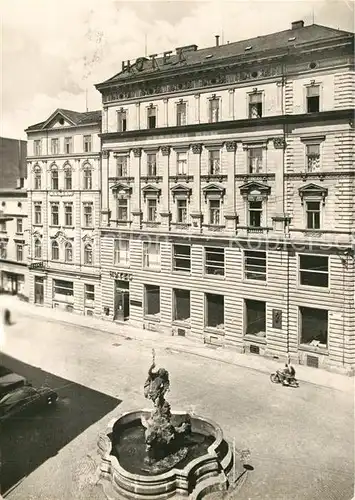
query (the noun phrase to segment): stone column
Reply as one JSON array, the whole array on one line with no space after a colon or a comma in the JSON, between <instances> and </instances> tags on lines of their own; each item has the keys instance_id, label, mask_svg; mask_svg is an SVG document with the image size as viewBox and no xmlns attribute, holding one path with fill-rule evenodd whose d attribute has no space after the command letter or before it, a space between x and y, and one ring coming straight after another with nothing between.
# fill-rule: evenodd
<instances>
[{"instance_id":1,"label":"stone column","mask_svg":"<svg viewBox=\"0 0 355 500\"><path fill-rule=\"evenodd\" d=\"M141 127L140 120L140 103L136 103L136 128L138 131Z\"/></svg>"},{"instance_id":2,"label":"stone column","mask_svg":"<svg viewBox=\"0 0 355 500\"><path fill-rule=\"evenodd\" d=\"M105 107L103 109L103 118L102 129L103 133L107 133L108 131L108 109L109 108Z\"/></svg>"},{"instance_id":3,"label":"stone column","mask_svg":"<svg viewBox=\"0 0 355 500\"><path fill-rule=\"evenodd\" d=\"M162 164L163 180L161 198L161 213L160 211L162 225L161 223L162 230L169 231L170 229L170 222L171 218L170 207L169 177L170 173L170 154L171 146L162 146L160 150L162 155Z\"/></svg>"},{"instance_id":4,"label":"stone column","mask_svg":"<svg viewBox=\"0 0 355 500\"><path fill-rule=\"evenodd\" d=\"M109 226L110 215L109 206L109 187L108 182L110 162L110 150L103 150L101 157L101 188L102 204L101 206L102 226Z\"/></svg>"},{"instance_id":5,"label":"stone column","mask_svg":"<svg viewBox=\"0 0 355 500\"><path fill-rule=\"evenodd\" d=\"M164 127L168 127L169 124L168 119L168 99L166 98L163 99L164 109L163 126Z\"/></svg>"},{"instance_id":6,"label":"stone column","mask_svg":"<svg viewBox=\"0 0 355 500\"><path fill-rule=\"evenodd\" d=\"M225 145L226 149L225 153L227 157L227 184L226 197L224 211L226 231L236 232L237 219L236 208L236 184L235 180L236 166L236 159L237 141L227 141Z\"/></svg>"},{"instance_id":7,"label":"stone column","mask_svg":"<svg viewBox=\"0 0 355 500\"><path fill-rule=\"evenodd\" d=\"M192 164L192 168L194 179L193 181L192 196L193 203L192 204L190 213L192 225L192 231L200 233L202 229L202 223L201 200L201 160L202 146L201 142L196 144L192 144L192 151L193 155Z\"/></svg>"},{"instance_id":8,"label":"stone column","mask_svg":"<svg viewBox=\"0 0 355 500\"><path fill-rule=\"evenodd\" d=\"M134 185L131 203L132 203L132 229L141 229L142 218L141 195L141 155L142 151L141 148L133 148L133 155L131 171L134 177Z\"/></svg>"},{"instance_id":9,"label":"stone column","mask_svg":"<svg viewBox=\"0 0 355 500\"><path fill-rule=\"evenodd\" d=\"M234 96L235 92L233 91L236 89L229 89L229 107L228 114L229 120L234 120L235 115L234 106Z\"/></svg>"},{"instance_id":10,"label":"stone column","mask_svg":"<svg viewBox=\"0 0 355 500\"><path fill-rule=\"evenodd\" d=\"M200 94L196 94L195 96L194 94L195 100L195 112L194 123L200 123Z\"/></svg>"}]
</instances>

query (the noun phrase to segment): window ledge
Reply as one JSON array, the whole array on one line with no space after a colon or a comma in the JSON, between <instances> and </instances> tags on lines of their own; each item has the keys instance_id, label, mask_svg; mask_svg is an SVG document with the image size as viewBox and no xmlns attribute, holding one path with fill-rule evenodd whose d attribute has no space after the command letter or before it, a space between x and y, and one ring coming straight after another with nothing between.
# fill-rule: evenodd
<instances>
[{"instance_id":1,"label":"window ledge","mask_svg":"<svg viewBox=\"0 0 355 500\"><path fill-rule=\"evenodd\" d=\"M150 267L142 266L142 270L145 271L157 272L161 272L161 268L160 267L158 268Z\"/></svg>"},{"instance_id":2,"label":"window ledge","mask_svg":"<svg viewBox=\"0 0 355 500\"><path fill-rule=\"evenodd\" d=\"M37 224L35 223L31 225L34 227L43 227L43 224Z\"/></svg>"},{"instance_id":3,"label":"window ledge","mask_svg":"<svg viewBox=\"0 0 355 500\"><path fill-rule=\"evenodd\" d=\"M213 274L205 273L202 275L206 278L210 278L215 279L215 278L220 279L226 279L226 277L224 273L223 275L217 274Z\"/></svg>"},{"instance_id":4,"label":"window ledge","mask_svg":"<svg viewBox=\"0 0 355 500\"><path fill-rule=\"evenodd\" d=\"M263 280L252 279L248 278L243 278L241 281L244 283L250 284L252 283L256 283L260 285L267 286L268 284L267 279Z\"/></svg>"},{"instance_id":5,"label":"window ledge","mask_svg":"<svg viewBox=\"0 0 355 500\"><path fill-rule=\"evenodd\" d=\"M147 315L147 313L144 317L144 320L151 322L161 323L161 319L155 316Z\"/></svg>"},{"instance_id":6,"label":"window ledge","mask_svg":"<svg viewBox=\"0 0 355 500\"><path fill-rule=\"evenodd\" d=\"M191 325L189 320L184 321L182 320L173 320L172 325L177 327L188 328L186 329L191 329Z\"/></svg>"},{"instance_id":7,"label":"window ledge","mask_svg":"<svg viewBox=\"0 0 355 500\"><path fill-rule=\"evenodd\" d=\"M305 344L300 344L299 346L299 350L302 351L316 353L328 356L329 355L328 348L320 347L313 346Z\"/></svg>"},{"instance_id":8,"label":"window ledge","mask_svg":"<svg viewBox=\"0 0 355 500\"><path fill-rule=\"evenodd\" d=\"M248 342L254 343L267 344L267 342L266 337L259 337L255 335L249 334L245 334L244 336L244 340Z\"/></svg>"},{"instance_id":9,"label":"window ledge","mask_svg":"<svg viewBox=\"0 0 355 500\"><path fill-rule=\"evenodd\" d=\"M208 333L215 334L219 334L224 335L225 333L225 329L224 325L223 328L219 328L207 326L205 326L204 329L205 332Z\"/></svg>"},{"instance_id":10,"label":"window ledge","mask_svg":"<svg viewBox=\"0 0 355 500\"><path fill-rule=\"evenodd\" d=\"M177 270L173 269L172 272L174 274L179 275L188 276L190 275L191 277L191 270L185 270L187 271L181 270Z\"/></svg>"},{"instance_id":11,"label":"window ledge","mask_svg":"<svg viewBox=\"0 0 355 500\"><path fill-rule=\"evenodd\" d=\"M330 293L330 289L328 285L328 287L317 286L307 285L298 284L298 289L302 290L303 289L312 291L323 292L321 291L325 292Z\"/></svg>"},{"instance_id":12,"label":"window ledge","mask_svg":"<svg viewBox=\"0 0 355 500\"><path fill-rule=\"evenodd\" d=\"M116 263L114 261L113 266L116 267L121 268L128 269L130 268L130 264Z\"/></svg>"}]
</instances>

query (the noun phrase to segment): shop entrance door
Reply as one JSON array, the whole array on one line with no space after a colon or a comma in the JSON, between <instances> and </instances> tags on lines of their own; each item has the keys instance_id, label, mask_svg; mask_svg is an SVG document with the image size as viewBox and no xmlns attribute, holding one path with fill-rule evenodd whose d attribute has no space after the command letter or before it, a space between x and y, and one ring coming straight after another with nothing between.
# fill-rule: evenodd
<instances>
[{"instance_id":1,"label":"shop entrance door","mask_svg":"<svg viewBox=\"0 0 355 500\"><path fill-rule=\"evenodd\" d=\"M121 280L115 280L115 309L114 320L127 321L129 318L129 282Z\"/></svg>"},{"instance_id":2,"label":"shop entrance door","mask_svg":"<svg viewBox=\"0 0 355 500\"><path fill-rule=\"evenodd\" d=\"M34 287L34 302L38 304L43 304L44 302L44 278L39 276L35 276Z\"/></svg>"},{"instance_id":3,"label":"shop entrance door","mask_svg":"<svg viewBox=\"0 0 355 500\"><path fill-rule=\"evenodd\" d=\"M11 291L12 295L16 295L18 292L18 286L17 275L13 274L10 275L11 285Z\"/></svg>"}]
</instances>

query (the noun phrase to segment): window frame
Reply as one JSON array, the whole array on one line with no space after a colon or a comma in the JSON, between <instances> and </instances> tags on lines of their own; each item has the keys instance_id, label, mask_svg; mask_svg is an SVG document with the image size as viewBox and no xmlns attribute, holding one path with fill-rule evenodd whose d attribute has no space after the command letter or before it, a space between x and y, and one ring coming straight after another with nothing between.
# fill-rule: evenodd
<instances>
[{"instance_id":1,"label":"window frame","mask_svg":"<svg viewBox=\"0 0 355 500\"><path fill-rule=\"evenodd\" d=\"M185 151L177 151L176 154L176 175L188 175L188 152L187 150ZM179 155L185 155L185 159L181 159ZM183 164L184 168L182 169L180 168Z\"/></svg>"},{"instance_id":2,"label":"window frame","mask_svg":"<svg viewBox=\"0 0 355 500\"><path fill-rule=\"evenodd\" d=\"M298 344L299 348L311 351L320 352L324 352L329 350L329 328L330 310L317 307L298 306ZM322 343L324 345L319 345L321 342L312 345L312 342L318 342L315 338L309 343L302 342L303 320L303 315L302 313L304 309L315 311L325 311L327 314L327 325L326 340L326 344Z\"/></svg>"},{"instance_id":3,"label":"window frame","mask_svg":"<svg viewBox=\"0 0 355 500\"><path fill-rule=\"evenodd\" d=\"M92 190L93 182L92 174L93 170L91 167L91 166L86 165L83 169L84 191L85 190ZM90 175L86 175L89 171ZM89 179L89 183L88 181Z\"/></svg>"},{"instance_id":4,"label":"window frame","mask_svg":"<svg viewBox=\"0 0 355 500\"><path fill-rule=\"evenodd\" d=\"M51 190L55 191L59 190L59 172L57 167L56 166L51 168Z\"/></svg>"},{"instance_id":5,"label":"window frame","mask_svg":"<svg viewBox=\"0 0 355 500\"><path fill-rule=\"evenodd\" d=\"M315 230L320 230L322 227L322 203L321 199L313 199L309 197L304 200L306 229ZM318 205L318 210L310 210L309 211L308 206L310 203L314 203L313 204L317 203ZM316 228L317 224L314 224L315 220L315 217L318 213L318 228L317 226ZM310 227L309 222L309 217L312 213L313 217L312 218L312 223Z\"/></svg>"},{"instance_id":6,"label":"window frame","mask_svg":"<svg viewBox=\"0 0 355 500\"><path fill-rule=\"evenodd\" d=\"M266 284L268 280L268 255L266 251L262 250L248 250L244 249L243 254L243 279L249 282L255 282L259 284L265 283ZM265 260L265 267L257 264L253 266L262 268L260 269L265 269L265 273L263 270L259 271L257 270L251 271L247 269L251 264L247 262L247 258L258 260ZM256 275L264 276L265 279L252 278L247 274L251 275L255 274ZM264 256L258 256L255 254L264 254Z\"/></svg>"},{"instance_id":7,"label":"window frame","mask_svg":"<svg viewBox=\"0 0 355 500\"><path fill-rule=\"evenodd\" d=\"M91 153L92 151L92 136L91 134L89 135L84 135L83 138L83 152L86 153ZM88 148L85 146L89 145L89 147Z\"/></svg>"},{"instance_id":8,"label":"window frame","mask_svg":"<svg viewBox=\"0 0 355 500\"><path fill-rule=\"evenodd\" d=\"M161 313L161 287L157 285L148 284L144 284L144 316L145 318L154 319L158 321L160 321ZM154 314L148 312L148 288L154 288L159 290L159 302L158 300L159 306L159 312L158 312Z\"/></svg>"},{"instance_id":9,"label":"window frame","mask_svg":"<svg viewBox=\"0 0 355 500\"><path fill-rule=\"evenodd\" d=\"M158 220L158 201L157 197L150 197L146 199L147 207L147 222L157 222ZM155 213L154 218L151 218L150 216L151 212L150 211L152 207L150 207L150 203L154 201L155 203Z\"/></svg>"},{"instance_id":10,"label":"window frame","mask_svg":"<svg viewBox=\"0 0 355 500\"><path fill-rule=\"evenodd\" d=\"M252 174L257 175L263 172L264 170L264 152L265 148L261 146L256 145L254 146L248 146L247 151L247 156L248 174ZM256 151L261 152L261 155L255 156L254 155ZM256 168L254 168L253 161L253 160L257 162Z\"/></svg>"},{"instance_id":11,"label":"window frame","mask_svg":"<svg viewBox=\"0 0 355 500\"><path fill-rule=\"evenodd\" d=\"M172 272L175 273L191 274L192 264L192 246L187 244L183 244L173 243L172 246ZM177 255L175 251L176 247L185 247L190 248L188 257L187 258L185 254L182 253ZM187 269L178 267L177 269L176 264L176 259L189 262L189 268Z\"/></svg>"},{"instance_id":12,"label":"window frame","mask_svg":"<svg viewBox=\"0 0 355 500\"><path fill-rule=\"evenodd\" d=\"M130 239L128 238L116 238L115 240L114 238L113 255L113 265L116 266L122 266L129 267L130 265ZM122 250L120 246L122 242L125 242L126 249ZM121 259L121 253L123 257L124 255L124 259Z\"/></svg>"},{"instance_id":13,"label":"window frame","mask_svg":"<svg viewBox=\"0 0 355 500\"><path fill-rule=\"evenodd\" d=\"M66 263L70 263L73 262L73 244L69 241L68 240L65 244L64 249L64 260ZM68 258L69 256L70 254L70 258Z\"/></svg>"},{"instance_id":14,"label":"window frame","mask_svg":"<svg viewBox=\"0 0 355 500\"><path fill-rule=\"evenodd\" d=\"M95 286L94 284L84 283L84 304L87 305L94 305L95 299ZM90 291L89 288L89 287L92 287Z\"/></svg>"},{"instance_id":15,"label":"window frame","mask_svg":"<svg viewBox=\"0 0 355 500\"><path fill-rule=\"evenodd\" d=\"M305 105L304 109L306 114L314 113L319 112L323 109L321 105L322 103L321 99L322 89L321 83L316 83L315 81L311 83L306 85L305 86ZM316 111L309 111L310 105L309 99L313 97L318 97L318 110ZM308 96L309 90L312 88L317 88L319 89L318 96Z\"/></svg>"},{"instance_id":16,"label":"window frame","mask_svg":"<svg viewBox=\"0 0 355 500\"><path fill-rule=\"evenodd\" d=\"M122 109L118 110L117 111L117 131L119 132L123 132L127 131L128 120L128 116L127 109L120 108Z\"/></svg>"},{"instance_id":17,"label":"window frame","mask_svg":"<svg viewBox=\"0 0 355 500\"><path fill-rule=\"evenodd\" d=\"M161 246L160 242L156 242L144 241L142 243L142 267L143 269L147 269L155 271L161 271ZM155 264L153 260L153 265L151 265L150 260L152 255L157 255L157 260ZM153 245L157 247L157 251L158 252L154 253L149 252Z\"/></svg>"},{"instance_id":18,"label":"window frame","mask_svg":"<svg viewBox=\"0 0 355 500\"><path fill-rule=\"evenodd\" d=\"M83 259L84 265L88 266L92 266L93 264L93 247L92 243L88 242L84 244L83 252L84 250L84 257Z\"/></svg>"},{"instance_id":19,"label":"window frame","mask_svg":"<svg viewBox=\"0 0 355 500\"><path fill-rule=\"evenodd\" d=\"M268 305L266 300L259 300L252 298L244 298L243 311L243 336L249 339L253 339L253 341L265 343L267 339L267 321ZM264 331L265 335L263 336L259 336L255 333L248 332L248 303L251 302L264 304L264 312L265 310L264 319L264 324L265 330L259 330L259 332ZM255 319L252 323L256 323Z\"/></svg>"},{"instance_id":20,"label":"window frame","mask_svg":"<svg viewBox=\"0 0 355 500\"><path fill-rule=\"evenodd\" d=\"M153 152L147 152L146 155L147 175L149 177L156 177L157 175L157 153ZM150 160L150 158L154 158L154 161Z\"/></svg>"},{"instance_id":21,"label":"window frame","mask_svg":"<svg viewBox=\"0 0 355 500\"><path fill-rule=\"evenodd\" d=\"M223 332L225 331L226 319L226 306L225 295L217 293L206 293L208 292L204 293L204 328L208 330L212 330L218 332ZM215 296L222 297L223 299L223 326L222 328L218 328L218 326L213 326L208 324L209 320L208 309L208 296Z\"/></svg>"},{"instance_id":22,"label":"window frame","mask_svg":"<svg viewBox=\"0 0 355 500\"><path fill-rule=\"evenodd\" d=\"M298 253L297 264L297 271L298 286L301 288L307 287L306 288L320 291L323 290L325 291L330 289L330 283L331 279L330 270L330 256L326 255L314 254L302 253ZM328 269L327 272L323 271L311 270L301 267L301 256L309 257L326 258L327 260ZM325 286L310 284L306 284L302 283L301 273L302 271L308 273L312 272L316 274L327 275L327 285Z\"/></svg>"},{"instance_id":23,"label":"window frame","mask_svg":"<svg viewBox=\"0 0 355 500\"><path fill-rule=\"evenodd\" d=\"M16 221L16 233L19 234L23 234L23 218L17 218Z\"/></svg>"},{"instance_id":24,"label":"window frame","mask_svg":"<svg viewBox=\"0 0 355 500\"><path fill-rule=\"evenodd\" d=\"M42 180L42 172L40 167L35 167L34 172L34 190L41 190Z\"/></svg>"},{"instance_id":25,"label":"window frame","mask_svg":"<svg viewBox=\"0 0 355 500\"><path fill-rule=\"evenodd\" d=\"M177 288L174 287L172 290L172 306L173 304L172 311L172 321L174 322L185 323L189 324L191 321L191 291L187 289ZM184 319L180 319L176 317L177 315L177 305L176 292L184 292L189 295L189 317Z\"/></svg>"},{"instance_id":26,"label":"window frame","mask_svg":"<svg viewBox=\"0 0 355 500\"><path fill-rule=\"evenodd\" d=\"M264 204L264 200L257 200L247 199L247 222L248 222L247 226L251 228L259 229L263 227ZM251 217L251 213L258 213L260 218L260 225L255 225L251 224L252 219ZM259 203L261 204L261 208L251 208L250 204L252 203Z\"/></svg>"},{"instance_id":27,"label":"window frame","mask_svg":"<svg viewBox=\"0 0 355 500\"><path fill-rule=\"evenodd\" d=\"M53 202L50 204L51 208L51 225L53 226L57 226L61 225L59 223L59 203L57 202ZM57 217L57 223L55 223L54 219L54 215L58 216ZM57 212L56 212L52 209L56 208L57 210Z\"/></svg>"},{"instance_id":28,"label":"window frame","mask_svg":"<svg viewBox=\"0 0 355 500\"><path fill-rule=\"evenodd\" d=\"M34 225L42 225L42 204L37 202L38 203L34 202ZM38 217L38 221L37 219Z\"/></svg>"},{"instance_id":29,"label":"window frame","mask_svg":"<svg viewBox=\"0 0 355 500\"><path fill-rule=\"evenodd\" d=\"M187 102L185 101L180 101L176 103L176 126L183 126L187 125ZM183 112L179 111L182 106L183 108ZM184 117L184 119L181 118Z\"/></svg>"},{"instance_id":30,"label":"window frame","mask_svg":"<svg viewBox=\"0 0 355 500\"><path fill-rule=\"evenodd\" d=\"M41 240L37 237L34 241L34 258L37 259L42 259L42 244Z\"/></svg>"},{"instance_id":31,"label":"window frame","mask_svg":"<svg viewBox=\"0 0 355 500\"><path fill-rule=\"evenodd\" d=\"M219 149L209 149L208 152L208 175L221 175L222 164L221 157L221 150Z\"/></svg>"},{"instance_id":32,"label":"window frame","mask_svg":"<svg viewBox=\"0 0 355 500\"><path fill-rule=\"evenodd\" d=\"M73 227L73 203L65 202L64 205L64 226L67 227ZM68 222L68 218L70 215L70 225ZM68 208L70 208L70 211L67 211Z\"/></svg>"},{"instance_id":33,"label":"window frame","mask_svg":"<svg viewBox=\"0 0 355 500\"><path fill-rule=\"evenodd\" d=\"M59 243L55 240L54 239L51 243L51 260L54 261L59 261L60 259L60 254ZM55 254L54 252L55 250Z\"/></svg>"},{"instance_id":34,"label":"window frame","mask_svg":"<svg viewBox=\"0 0 355 500\"><path fill-rule=\"evenodd\" d=\"M151 105L147 107L147 129L154 129L158 127L158 113L157 106ZM154 126L151 126L150 123L150 118L154 118ZM151 115L150 114L150 113L155 113Z\"/></svg>"},{"instance_id":35,"label":"window frame","mask_svg":"<svg viewBox=\"0 0 355 500\"><path fill-rule=\"evenodd\" d=\"M83 227L86 228L93 228L94 226L94 216L93 203L91 202L84 202L83 205ZM89 207L91 211L87 212L87 210Z\"/></svg>"},{"instance_id":36,"label":"window frame","mask_svg":"<svg viewBox=\"0 0 355 500\"><path fill-rule=\"evenodd\" d=\"M41 156L42 154L42 143L41 139L36 139L33 141L34 147L34 156Z\"/></svg>"},{"instance_id":37,"label":"window frame","mask_svg":"<svg viewBox=\"0 0 355 500\"><path fill-rule=\"evenodd\" d=\"M70 166L66 166L64 169L64 189L67 190L72 190L73 188L73 175L72 169Z\"/></svg>"},{"instance_id":38,"label":"window frame","mask_svg":"<svg viewBox=\"0 0 355 500\"><path fill-rule=\"evenodd\" d=\"M264 101L264 93L263 91L255 90L257 91L249 92L248 95L248 119L259 119L266 115L264 115L265 110ZM254 105L261 105L257 107L257 116L253 116L252 109ZM261 99L253 103L252 100L254 96L257 96Z\"/></svg>"},{"instance_id":39,"label":"window frame","mask_svg":"<svg viewBox=\"0 0 355 500\"><path fill-rule=\"evenodd\" d=\"M186 197L180 197L176 199L176 219L177 223L186 224L188 223L188 205L189 207L188 198ZM178 206L183 202L184 204L185 202L185 207ZM184 217L183 215L184 212Z\"/></svg>"},{"instance_id":40,"label":"window frame","mask_svg":"<svg viewBox=\"0 0 355 500\"><path fill-rule=\"evenodd\" d=\"M209 123L217 123L221 121L221 98L214 95L209 99L208 108L208 115ZM215 111L216 111L216 115L214 118L213 113ZM214 104L218 104L215 106L214 108Z\"/></svg>"},{"instance_id":41,"label":"window frame","mask_svg":"<svg viewBox=\"0 0 355 500\"><path fill-rule=\"evenodd\" d=\"M51 138L51 153L52 155L56 155L60 154L59 139L60 138Z\"/></svg>"},{"instance_id":42,"label":"window frame","mask_svg":"<svg viewBox=\"0 0 355 500\"><path fill-rule=\"evenodd\" d=\"M123 178L128 177L129 173L129 154L118 154L116 157L116 177L119 178Z\"/></svg>"},{"instance_id":43,"label":"window frame","mask_svg":"<svg viewBox=\"0 0 355 500\"><path fill-rule=\"evenodd\" d=\"M24 244L22 243L16 243L16 261L19 262L23 262L24 258ZM19 257L20 255L20 259Z\"/></svg>"},{"instance_id":44,"label":"window frame","mask_svg":"<svg viewBox=\"0 0 355 500\"><path fill-rule=\"evenodd\" d=\"M208 201L208 216L209 224L212 225L221 225L222 213L222 202L220 198L209 198ZM218 213L216 208L212 209L211 204L213 203L218 203ZM218 214L218 216L216 220L218 219L218 223L213 220L214 219L213 214Z\"/></svg>"},{"instance_id":45,"label":"window frame","mask_svg":"<svg viewBox=\"0 0 355 500\"><path fill-rule=\"evenodd\" d=\"M204 272L205 276L212 277L210 276L221 278L226 278L226 256L225 247L210 246L204 246ZM210 257L208 260L208 254L223 255L223 266L219 265L220 264L218 260L212 260ZM214 268L214 272L208 272L209 267L210 269ZM216 270L223 270L223 273L216 272Z\"/></svg>"},{"instance_id":46,"label":"window frame","mask_svg":"<svg viewBox=\"0 0 355 500\"><path fill-rule=\"evenodd\" d=\"M64 154L69 155L69 154L73 154L73 137L71 136L67 136L69 137L64 137Z\"/></svg>"}]
</instances>

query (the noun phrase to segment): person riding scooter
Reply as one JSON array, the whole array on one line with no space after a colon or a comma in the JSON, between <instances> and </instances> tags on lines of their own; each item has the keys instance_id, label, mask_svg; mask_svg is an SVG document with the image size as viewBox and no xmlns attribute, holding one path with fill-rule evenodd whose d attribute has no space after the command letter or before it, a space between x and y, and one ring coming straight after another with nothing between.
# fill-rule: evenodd
<instances>
[{"instance_id":1,"label":"person riding scooter","mask_svg":"<svg viewBox=\"0 0 355 500\"><path fill-rule=\"evenodd\" d=\"M283 369L282 373L284 377L283 381L283 385L290 385L290 384L295 378L295 374L296 374L295 370L291 364L287 363L285 365L284 371Z\"/></svg>"}]
</instances>

